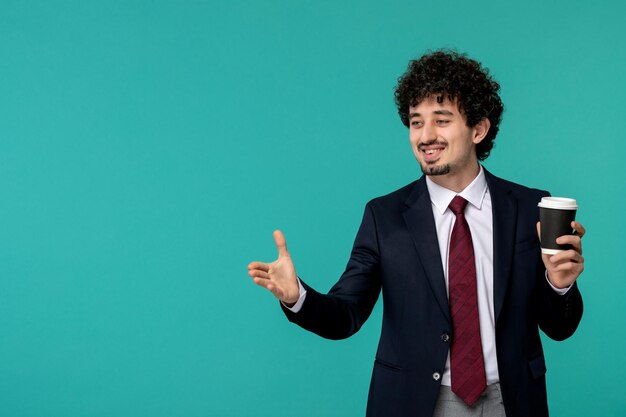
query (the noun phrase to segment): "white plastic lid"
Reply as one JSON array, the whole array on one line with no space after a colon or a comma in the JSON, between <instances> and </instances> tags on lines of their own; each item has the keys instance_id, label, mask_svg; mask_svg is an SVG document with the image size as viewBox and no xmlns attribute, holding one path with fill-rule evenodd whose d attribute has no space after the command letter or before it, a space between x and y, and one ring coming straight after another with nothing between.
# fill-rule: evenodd
<instances>
[{"instance_id":1,"label":"white plastic lid","mask_svg":"<svg viewBox=\"0 0 626 417\"><path fill-rule=\"evenodd\" d=\"M574 210L578 209L578 207L575 199L560 197L543 197L541 201L538 204L539 207L553 209L570 210Z\"/></svg>"}]
</instances>

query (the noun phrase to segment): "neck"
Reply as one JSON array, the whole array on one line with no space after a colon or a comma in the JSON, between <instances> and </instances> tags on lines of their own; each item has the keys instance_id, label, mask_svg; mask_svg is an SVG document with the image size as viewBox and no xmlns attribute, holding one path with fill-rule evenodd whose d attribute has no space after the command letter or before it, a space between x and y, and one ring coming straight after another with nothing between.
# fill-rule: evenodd
<instances>
[{"instance_id":1,"label":"neck","mask_svg":"<svg viewBox=\"0 0 626 417\"><path fill-rule=\"evenodd\" d=\"M480 167L477 161L476 163L459 173L451 173L443 175L428 176L433 182L440 186L460 194L478 175L480 171Z\"/></svg>"}]
</instances>

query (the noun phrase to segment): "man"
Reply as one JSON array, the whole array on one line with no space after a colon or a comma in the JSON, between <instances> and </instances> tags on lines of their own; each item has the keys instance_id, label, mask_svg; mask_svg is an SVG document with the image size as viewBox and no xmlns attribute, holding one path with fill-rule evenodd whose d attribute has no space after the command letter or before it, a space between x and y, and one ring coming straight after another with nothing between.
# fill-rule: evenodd
<instances>
[{"instance_id":1,"label":"man","mask_svg":"<svg viewBox=\"0 0 626 417\"><path fill-rule=\"evenodd\" d=\"M503 111L498 84L479 63L453 51L436 51L411 62L406 73L400 78L395 94L400 118L409 129L410 144L425 176L395 192L368 202L346 270L328 294L321 294L298 279L281 231L273 232L280 257L273 263L251 262L249 272L255 283L270 290L280 301L289 320L328 339L340 339L354 334L368 318L382 288L384 304L382 330L372 376L367 409L367 416L548 416L544 356L538 328L557 341L573 335L582 316L582 300L575 281L583 271L581 238L585 232L583 225L572 221L573 235L558 237L557 244L569 244L573 248L553 255L541 255L537 204L547 192L527 188L493 176L478 163L490 154Z\"/></svg>"}]
</instances>

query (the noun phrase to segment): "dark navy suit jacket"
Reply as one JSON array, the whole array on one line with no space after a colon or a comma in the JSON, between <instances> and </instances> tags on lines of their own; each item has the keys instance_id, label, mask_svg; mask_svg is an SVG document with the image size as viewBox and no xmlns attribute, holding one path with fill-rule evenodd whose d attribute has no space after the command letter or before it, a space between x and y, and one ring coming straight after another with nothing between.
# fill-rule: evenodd
<instances>
[{"instance_id":1,"label":"dark navy suit jacket","mask_svg":"<svg viewBox=\"0 0 626 417\"><path fill-rule=\"evenodd\" d=\"M368 203L345 272L327 294L321 294L304 283L307 295L301 310L297 314L283 308L289 320L325 338L338 339L349 337L359 329L369 316L382 290L383 304L382 330L373 370L367 407L367 416L400 417L432 416L439 392L440 382L453 334L444 276L429 193L423 176L418 180L388 195L374 199ZM582 315L582 299L576 284L562 297L552 290L546 280L536 229L538 218L538 203L547 192L528 188L497 178L484 170L492 200L494 244L494 305L497 360L504 405L508 417L522 416L539 417L548 415L545 381L546 366L538 328L552 339L561 340L574 334Z\"/></svg>"}]
</instances>

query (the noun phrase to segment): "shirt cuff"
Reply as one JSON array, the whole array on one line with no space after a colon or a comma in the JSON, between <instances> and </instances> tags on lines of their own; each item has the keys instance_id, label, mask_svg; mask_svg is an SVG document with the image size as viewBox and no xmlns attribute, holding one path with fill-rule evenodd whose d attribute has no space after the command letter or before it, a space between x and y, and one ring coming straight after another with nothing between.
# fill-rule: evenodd
<instances>
[{"instance_id":1,"label":"shirt cuff","mask_svg":"<svg viewBox=\"0 0 626 417\"><path fill-rule=\"evenodd\" d=\"M553 285L549 280L547 271L545 271L545 277L547 281L550 286L556 293L560 295L564 295L571 289L572 285L569 286L565 288L558 288Z\"/></svg>"},{"instance_id":2,"label":"shirt cuff","mask_svg":"<svg viewBox=\"0 0 626 417\"><path fill-rule=\"evenodd\" d=\"M297 278L299 287L299 298L295 304L291 307L288 306L283 303L283 306L289 310L294 313L298 313L301 309L305 299L306 295L306 290L303 286L299 278Z\"/></svg>"}]
</instances>

